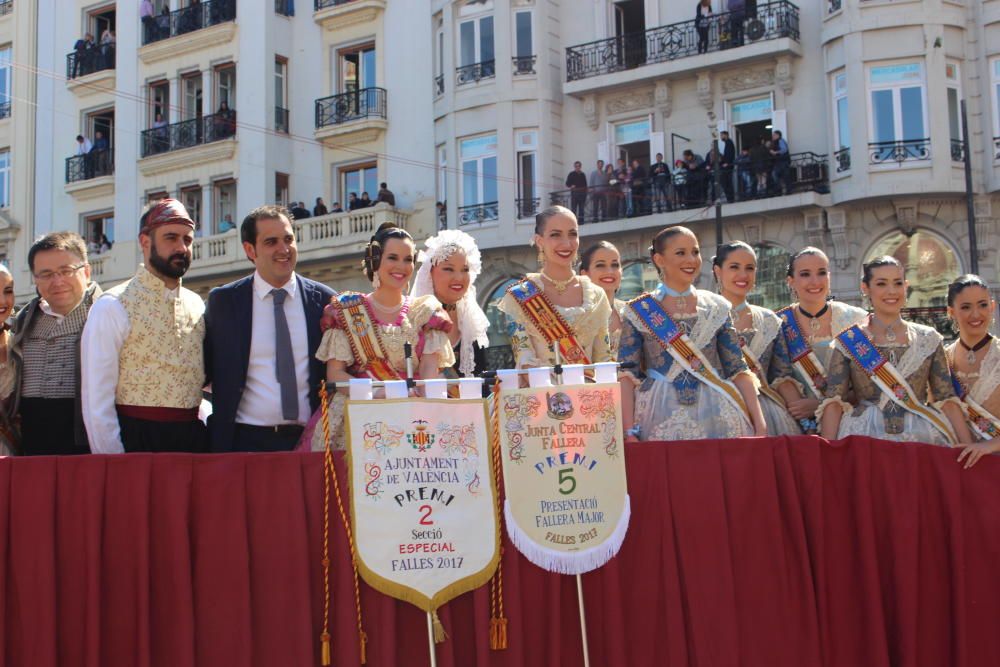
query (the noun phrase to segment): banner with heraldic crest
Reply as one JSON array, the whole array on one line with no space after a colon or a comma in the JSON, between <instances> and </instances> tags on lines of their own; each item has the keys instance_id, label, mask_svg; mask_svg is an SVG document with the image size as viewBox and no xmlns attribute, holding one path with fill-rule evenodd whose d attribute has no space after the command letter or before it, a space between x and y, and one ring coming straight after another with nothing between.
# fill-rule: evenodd
<instances>
[{"instance_id":1,"label":"banner with heraldic crest","mask_svg":"<svg viewBox=\"0 0 1000 667\"><path fill-rule=\"evenodd\" d=\"M488 583L499 561L497 498L492 466L486 403L480 399L428 399L406 398L387 400L350 400L346 407L347 458L351 503L351 515L359 574L376 590L431 612L454 597Z\"/></svg>"}]
</instances>

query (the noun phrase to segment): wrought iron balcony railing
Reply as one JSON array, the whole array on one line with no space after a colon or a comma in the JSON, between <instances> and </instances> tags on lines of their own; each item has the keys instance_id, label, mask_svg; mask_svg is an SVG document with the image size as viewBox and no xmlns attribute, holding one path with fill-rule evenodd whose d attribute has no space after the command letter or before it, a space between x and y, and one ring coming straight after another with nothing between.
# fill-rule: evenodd
<instances>
[{"instance_id":1,"label":"wrought iron balcony railing","mask_svg":"<svg viewBox=\"0 0 1000 667\"><path fill-rule=\"evenodd\" d=\"M495 201L459 207L457 208L459 226L464 226L498 220L499 218L499 209L498 202Z\"/></svg>"},{"instance_id":2,"label":"wrought iron balcony railing","mask_svg":"<svg viewBox=\"0 0 1000 667\"><path fill-rule=\"evenodd\" d=\"M276 105L275 110L275 131L280 133L289 134L289 110Z\"/></svg>"},{"instance_id":3,"label":"wrought iron balcony railing","mask_svg":"<svg viewBox=\"0 0 1000 667\"><path fill-rule=\"evenodd\" d=\"M828 14L834 13L838 11L842 8L842 0L828 0Z\"/></svg>"},{"instance_id":4,"label":"wrought iron balcony railing","mask_svg":"<svg viewBox=\"0 0 1000 667\"><path fill-rule=\"evenodd\" d=\"M837 164L836 172L839 173L850 171L851 167L851 156L849 147L846 147L834 152L834 159Z\"/></svg>"},{"instance_id":5,"label":"wrought iron balcony railing","mask_svg":"<svg viewBox=\"0 0 1000 667\"><path fill-rule=\"evenodd\" d=\"M700 29L694 19L566 48L567 82L700 54L742 46L747 43L786 38L799 39L799 8L787 0L778 1L758 4L755 10L740 14L725 12L713 15Z\"/></svg>"},{"instance_id":6,"label":"wrought iron balcony railing","mask_svg":"<svg viewBox=\"0 0 1000 667\"><path fill-rule=\"evenodd\" d=\"M314 6L315 12L325 8L341 5L354 1L355 0L314 0Z\"/></svg>"},{"instance_id":7,"label":"wrought iron balcony railing","mask_svg":"<svg viewBox=\"0 0 1000 667\"><path fill-rule=\"evenodd\" d=\"M163 153L192 147L234 137L236 133L236 111L230 111L205 116L146 130L141 133L141 154L143 158Z\"/></svg>"},{"instance_id":8,"label":"wrought iron balcony railing","mask_svg":"<svg viewBox=\"0 0 1000 667\"><path fill-rule=\"evenodd\" d=\"M67 184L104 176L114 175L114 154L109 148L99 150L92 150L85 154L66 158L65 169L65 180Z\"/></svg>"},{"instance_id":9,"label":"wrought iron balcony railing","mask_svg":"<svg viewBox=\"0 0 1000 667\"><path fill-rule=\"evenodd\" d=\"M315 101L315 129L367 118L387 118L387 92L384 88L372 87L322 98Z\"/></svg>"},{"instance_id":10,"label":"wrought iron balcony railing","mask_svg":"<svg viewBox=\"0 0 1000 667\"><path fill-rule=\"evenodd\" d=\"M456 68L456 85L462 85L477 82L484 79L490 79L495 77L495 59L463 66Z\"/></svg>"},{"instance_id":11,"label":"wrought iron balcony railing","mask_svg":"<svg viewBox=\"0 0 1000 667\"><path fill-rule=\"evenodd\" d=\"M900 165L906 162L930 160L930 138L896 141L873 142L868 144L869 156L869 164L874 165L888 164L894 162Z\"/></svg>"},{"instance_id":12,"label":"wrought iron balcony railing","mask_svg":"<svg viewBox=\"0 0 1000 667\"><path fill-rule=\"evenodd\" d=\"M11 113L11 101L7 100L0 102L0 119L10 118Z\"/></svg>"},{"instance_id":13,"label":"wrought iron balcony railing","mask_svg":"<svg viewBox=\"0 0 1000 667\"><path fill-rule=\"evenodd\" d=\"M0 16L9 15L13 10L13 0L0 0Z\"/></svg>"},{"instance_id":14,"label":"wrought iron balcony railing","mask_svg":"<svg viewBox=\"0 0 1000 667\"><path fill-rule=\"evenodd\" d=\"M580 224L647 215L680 209L696 209L711 205L715 200L715 173L703 166L693 170L682 169L666 177L648 180L640 187L626 188L619 184L588 189L583 199L573 197L570 189L549 192L550 203L576 209ZM762 199L812 191L822 193L829 192L829 175L828 156L807 152L790 154L783 162L772 159L760 162L737 163L733 168L725 169L719 174L720 198L729 204L754 199Z\"/></svg>"},{"instance_id":15,"label":"wrought iron balcony railing","mask_svg":"<svg viewBox=\"0 0 1000 667\"><path fill-rule=\"evenodd\" d=\"M144 22L143 29L143 45L148 44L213 26L228 21L234 20L236 16L236 0L206 0L196 4L192 4L166 14L160 14Z\"/></svg>"},{"instance_id":16,"label":"wrought iron balcony railing","mask_svg":"<svg viewBox=\"0 0 1000 667\"><path fill-rule=\"evenodd\" d=\"M536 73L535 68L536 58L535 54L530 56L516 56L512 58L513 70L513 75L528 75Z\"/></svg>"},{"instance_id":17,"label":"wrought iron balcony railing","mask_svg":"<svg viewBox=\"0 0 1000 667\"><path fill-rule=\"evenodd\" d=\"M434 96L440 96L444 94L445 87L444 84L444 75L442 74L435 77L434 82Z\"/></svg>"},{"instance_id":18,"label":"wrought iron balcony railing","mask_svg":"<svg viewBox=\"0 0 1000 667\"><path fill-rule=\"evenodd\" d=\"M956 162L964 162L965 156L964 141L956 139L951 139L950 144L950 149L951 159Z\"/></svg>"},{"instance_id":19,"label":"wrought iron balcony railing","mask_svg":"<svg viewBox=\"0 0 1000 667\"><path fill-rule=\"evenodd\" d=\"M115 46L100 46L83 51L74 51L66 55L66 78L71 79L110 69L115 69Z\"/></svg>"},{"instance_id":20,"label":"wrought iron balcony railing","mask_svg":"<svg viewBox=\"0 0 1000 667\"><path fill-rule=\"evenodd\" d=\"M515 205L517 213L519 219L534 217L538 212L540 205L540 198L537 197L533 198L519 198L515 200Z\"/></svg>"},{"instance_id":21,"label":"wrought iron balcony railing","mask_svg":"<svg viewBox=\"0 0 1000 667\"><path fill-rule=\"evenodd\" d=\"M274 10L276 14L288 17L294 16L294 0L275 0L274 6Z\"/></svg>"}]
</instances>

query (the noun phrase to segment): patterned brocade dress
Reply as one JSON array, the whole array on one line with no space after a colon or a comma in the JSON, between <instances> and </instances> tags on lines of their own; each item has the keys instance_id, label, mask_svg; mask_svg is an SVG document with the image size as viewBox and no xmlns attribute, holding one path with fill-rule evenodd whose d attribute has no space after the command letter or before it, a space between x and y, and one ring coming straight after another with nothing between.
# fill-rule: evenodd
<instances>
[{"instance_id":1,"label":"patterned brocade dress","mask_svg":"<svg viewBox=\"0 0 1000 667\"><path fill-rule=\"evenodd\" d=\"M756 378L758 383L767 383L773 390L785 382L799 383L793 378L794 370L790 362L786 342L781 333L781 319L768 309L750 304L752 323L751 328L736 331L741 348L748 352L758 365L761 377ZM777 402L765 393L761 393L759 398L769 435L800 435L802 431L797 422L782 404Z\"/></svg>"},{"instance_id":2,"label":"patterned brocade dress","mask_svg":"<svg viewBox=\"0 0 1000 667\"><path fill-rule=\"evenodd\" d=\"M647 330L630 306L625 313L618 362L634 364L634 368L643 370L647 377L637 384L634 413L641 440L660 440L667 441L730 438L753 435L750 423L735 405L679 366L654 335ZM696 290L697 312L673 318L679 327L687 331L689 337L723 379L730 380L741 373L749 373L730 319L730 303L723 298L705 290Z\"/></svg>"},{"instance_id":3,"label":"patterned brocade dress","mask_svg":"<svg viewBox=\"0 0 1000 667\"><path fill-rule=\"evenodd\" d=\"M839 403L844 411L837 438L860 435L896 441L918 442L949 446L948 439L927 419L904 409L889 399L884 393L853 359L841 343L836 342L828 366L828 382L826 397L817 409L817 418L821 417L824 410L830 403ZM940 334L932 328L905 321L906 337L900 336L900 342L876 346L880 353L891 362L913 389L915 399L936 411L947 402L960 403L952 385L949 367ZM843 397L853 394L857 402L856 407L845 401ZM870 340L873 334L863 328Z\"/></svg>"},{"instance_id":4,"label":"patterned brocade dress","mask_svg":"<svg viewBox=\"0 0 1000 667\"><path fill-rule=\"evenodd\" d=\"M581 306L566 307L554 305L555 309L573 332L577 342L591 363L614 361L610 346L609 327L611 308L604 290L584 276L578 276L583 292L583 302ZM523 309L513 295L508 292L499 303L499 309L509 317L508 331L516 368L551 366L555 364L555 356L545 336L528 318ZM529 274L525 277L535 284L541 291L544 287L540 274Z\"/></svg>"},{"instance_id":5,"label":"patterned brocade dress","mask_svg":"<svg viewBox=\"0 0 1000 667\"><path fill-rule=\"evenodd\" d=\"M985 416L1000 424L1000 375L1000 340L993 338L989 344L986 354L982 360L978 371L970 373L955 371L955 376L967 393L968 397L989 414ZM958 344L957 340L944 348L950 366L954 369L954 359ZM973 436L979 441L983 440L982 436L977 433L976 429L972 428ZM966 413L966 421L971 421Z\"/></svg>"},{"instance_id":6,"label":"patterned brocade dress","mask_svg":"<svg viewBox=\"0 0 1000 667\"><path fill-rule=\"evenodd\" d=\"M609 337L611 354L613 359L617 358L620 345L621 337L624 327L625 310L628 302L615 298L612 303L612 308L619 316L622 322L622 327L615 331L611 332L609 327Z\"/></svg>"},{"instance_id":7,"label":"patterned brocade dress","mask_svg":"<svg viewBox=\"0 0 1000 667\"><path fill-rule=\"evenodd\" d=\"M810 346L821 364L828 374L831 355L834 345L834 335L854 325L862 324L867 321L868 313L863 309L838 301L831 301L827 303L831 310L831 328L833 335L823 337L813 336L809 342ZM814 395L803 373L793 363L794 377L804 397L824 401L825 395ZM802 334L809 336L809 332L805 327Z\"/></svg>"},{"instance_id":8,"label":"patterned brocade dress","mask_svg":"<svg viewBox=\"0 0 1000 667\"><path fill-rule=\"evenodd\" d=\"M405 343L411 343L414 372L419 368L420 358L427 354L438 354L438 368L450 368L455 362L454 351L446 333L451 324L440 313L442 304L433 296L407 297L395 320L388 322L380 320L376 309L371 306L371 295L367 295L368 313L378 328L381 343L390 364L400 377L406 377ZM335 307L327 306L321 323L324 333L315 357L322 362L334 360L346 363L350 374L356 377L366 377L357 367L346 327ZM330 432L335 448L343 449L345 445L343 423L346 396L340 391L333 393L329 408ZM318 410L303 436L314 451L326 449L322 434L322 425L318 423Z\"/></svg>"}]
</instances>

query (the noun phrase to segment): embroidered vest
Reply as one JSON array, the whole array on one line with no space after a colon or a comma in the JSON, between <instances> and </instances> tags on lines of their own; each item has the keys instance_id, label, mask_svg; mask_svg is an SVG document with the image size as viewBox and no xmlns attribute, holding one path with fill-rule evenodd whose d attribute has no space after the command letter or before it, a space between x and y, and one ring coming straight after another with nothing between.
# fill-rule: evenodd
<instances>
[{"instance_id":1,"label":"embroidered vest","mask_svg":"<svg viewBox=\"0 0 1000 667\"><path fill-rule=\"evenodd\" d=\"M162 282L141 265L136 275L129 281L113 288L107 292L122 304L128 316L130 330L120 352L116 403L124 405L183 408L197 407L201 401L204 382L203 345L205 335L204 304L201 297L180 286L177 298L168 299Z\"/></svg>"}]
</instances>

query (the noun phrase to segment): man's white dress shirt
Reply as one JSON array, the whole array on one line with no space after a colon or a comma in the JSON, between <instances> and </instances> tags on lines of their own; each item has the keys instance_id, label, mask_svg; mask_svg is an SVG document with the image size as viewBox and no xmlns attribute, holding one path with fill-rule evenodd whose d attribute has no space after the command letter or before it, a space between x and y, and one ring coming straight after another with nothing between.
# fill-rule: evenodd
<instances>
[{"instance_id":1,"label":"man's white dress shirt","mask_svg":"<svg viewBox=\"0 0 1000 667\"><path fill-rule=\"evenodd\" d=\"M270 293L273 288L256 271L253 280L252 319L251 341L245 386L236 416L236 422L250 425L269 426L291 423L307 424L311 414L309 399L309 356L308 333L302 295L299 291L295 273L282 288L288 293L283 306L289 330L296 375L299 415L296 423L283 419L280 387L276 374L276 341L273 297Z\"/></svg>"}]
</instances>

